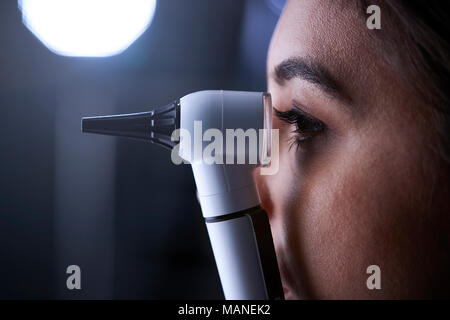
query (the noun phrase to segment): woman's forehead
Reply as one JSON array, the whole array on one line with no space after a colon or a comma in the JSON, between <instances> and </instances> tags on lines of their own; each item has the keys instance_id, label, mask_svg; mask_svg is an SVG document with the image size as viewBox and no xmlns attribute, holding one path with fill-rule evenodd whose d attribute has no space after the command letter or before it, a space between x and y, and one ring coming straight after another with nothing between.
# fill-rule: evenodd
<instances>
[{"instance_id":1,"label":"woman's forehead","mask_svg":"<svg viewBox=\"0 0 450 320\"><path fill-rule=\"evenodd\" d=\"M331 1L312 0L304 1L293 0L288 2L274 33L271 44L268 63L273 65L292 56L311 57L331 66L345 62L350 57L354 59L356 54L361 59L369 54L367 43L368 39L365 21L358 12L356 6L340 6Z\"/></svg>"},{"instance_id":2,"label":"woman's forehead","mask_svg":"<svg viewBox=\"0 0 450 320\"><path fill-rule=\"evenodd\" d=\"M283 61L294 58L309 59L329 70L336 80L342 84L348 92L363 91L364 84L370 86L370 82L375 80L370 78L380 72L376 67L381 60L370 44L371 37L369 36L365 21L357 5L341 5L334 1L310 0L303 1L291 0L286 5L272 38L267 61L267 72L270 83L274 78L275 68Z\"/></svg>"}]
</instances>

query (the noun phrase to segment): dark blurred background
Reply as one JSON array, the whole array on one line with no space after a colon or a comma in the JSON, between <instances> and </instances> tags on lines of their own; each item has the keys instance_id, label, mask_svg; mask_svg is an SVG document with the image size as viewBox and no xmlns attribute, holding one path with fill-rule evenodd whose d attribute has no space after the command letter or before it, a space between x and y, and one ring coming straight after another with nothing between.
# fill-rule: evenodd
<instances>
[{"instance_id":1,"label":"dark blurred background","mask_svg":"<svg viewBox=\"0 0 450 320\"><path fill-rule=\"evenodd\" d=\"M154 145L126 139L80 133L80 117L92 115L145 111L154 106L162 105L193 91L208 89L250 90L265 91L265 63L268 44L284 0L158 0L152 24L134 44L121 54L105 58L76 58L59 56L51 52L24 26L16 1L0 1L0 148L1 152L0 181L0 299L219 299L223 296L207 233L195 195L195 186L190 167L186 165L176 166L171 163L169 152ZM68 290L66 286L66 267L73 264L81 266L81 290Z\"/></svg>"}]
</instances>

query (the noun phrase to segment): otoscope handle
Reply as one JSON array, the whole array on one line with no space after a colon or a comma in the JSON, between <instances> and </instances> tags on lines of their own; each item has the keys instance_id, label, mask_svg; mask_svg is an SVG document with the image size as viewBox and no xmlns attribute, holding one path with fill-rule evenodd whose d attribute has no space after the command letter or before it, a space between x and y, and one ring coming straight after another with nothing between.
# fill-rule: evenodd
<instances>
[{"instance_id":1,"label":"otoscope handle","mask_svg":"<svg viewBox=\"0 0 450 320\"><path fill-rule=\"evenodd\" d=\"M258 206L247 210L212 218L205 218L207 228L224 294L227 300L283 300L284 296L282 287L267 213L259 206Z\"/></svg>"}]
</instances>

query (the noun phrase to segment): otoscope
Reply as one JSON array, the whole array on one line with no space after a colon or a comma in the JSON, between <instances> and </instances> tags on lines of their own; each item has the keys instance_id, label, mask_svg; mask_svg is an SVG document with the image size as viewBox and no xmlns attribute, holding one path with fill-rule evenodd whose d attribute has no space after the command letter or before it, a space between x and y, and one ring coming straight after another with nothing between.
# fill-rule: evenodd
<instances>
[{"instance_id":1,"label":"otoscope","mask_svg":"<svg viewBox=\"0 0 450 320\"><path fill-rule=\"evenodd\" d=\"M284 299L283 293L270 226L267 214L261 205L253 177L253 172L257 166L267 164L270 158L272 118L272 107L270 94L262 92L252 92L212 90L191 93L172 103L146 112L118 115L88 117L82 118L82 131L86 132L142 139L175 151L182 158L191 164L197 188L198 197L207 229L225 298L229 300L261 300ZM259 148L257 163L238 163L231 161L216 163L203 159L203 150L208 145L208 141L201 140L201 150L193 150L191 141L182 132L194 137L202 134L197 131L200 123L202 130L216 129L225 136L229 130L256 130L264 133L257 136ZM224 147L214 152L235 160L240 156L248 157L248 149L239 150L235 144L232 148ZM179 132L179 144L174 138Z\"/></svg>"}]
</instances>

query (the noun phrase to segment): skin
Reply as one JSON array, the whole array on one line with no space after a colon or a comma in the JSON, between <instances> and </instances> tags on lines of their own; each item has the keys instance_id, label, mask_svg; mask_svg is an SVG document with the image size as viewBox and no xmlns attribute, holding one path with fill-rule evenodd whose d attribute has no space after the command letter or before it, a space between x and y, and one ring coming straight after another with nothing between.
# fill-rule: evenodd
<instances>
[{"instance_id":1,"label":"skin","mask_svg":"<svg viewBox=\"0 0 450 320\"><path fill-rule=\"evenodd\" d=\"M430 141L435 138L430 127L431 109L421 102L385 61L383 54L374 48L364 17L355 4L339 4L335 1L293 0L287 3L272 38L267 61L268 89L272 96L274 107L281 111L288 111L294 105L326 125L322 132L296 146L290 147L296 126L274 117L274 127L280 132L280 168L277 174L270 176L254 174L262 202L269 216L286 299L344 299L419 298L442 297L448 284L447 248L449 229L445 212L449 213L448 202L437 190L437 165L428 147ZM293 57L307 58L324 67L336 80L347 99L339 100L309 81L295 78L282 82L276 80L275 67L283 61ZM381 290L369 290L365 284L369 275L365 272L369 265L378 265L381 269Z\"/></svg>"}]
</instances>

